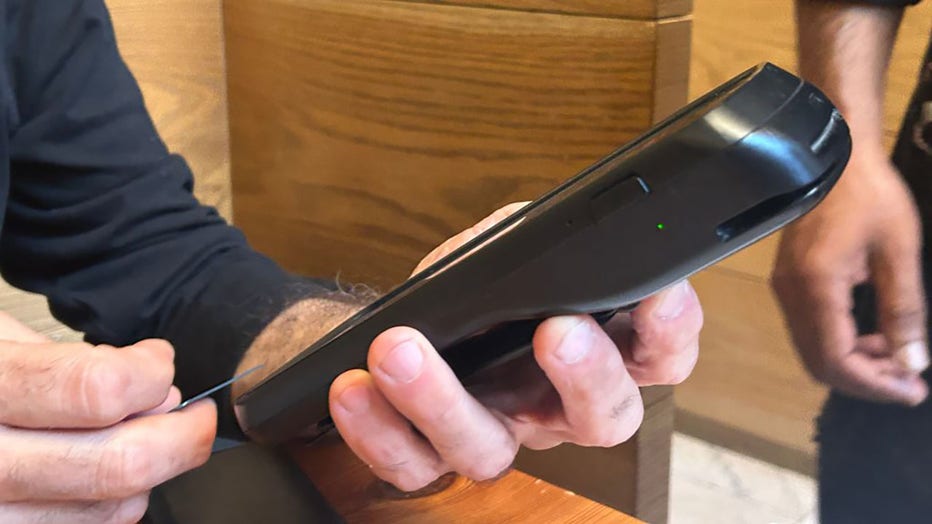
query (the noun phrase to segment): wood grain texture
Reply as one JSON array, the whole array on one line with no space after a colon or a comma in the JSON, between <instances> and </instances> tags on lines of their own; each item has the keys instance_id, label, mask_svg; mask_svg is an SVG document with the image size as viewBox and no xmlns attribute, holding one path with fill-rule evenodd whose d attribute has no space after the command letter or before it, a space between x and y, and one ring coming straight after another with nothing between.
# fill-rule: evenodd
<instances>
[{"instance_id":1,"label":"wood grain texture","mask_svg":"<svg viewBox=\"0 0 932 524\"><path fill-rule=\"evenodd\" d=\"M529 11L626 18L653 19L685 15L692 11L692 0L433 0L403 0L420 3L442 4Z\"/></svg>"},{"instance_id":2,"label":"wood grain texture","mask_svg":"<svg viewBox=\"0 0 932 524\"><path fill-rule=\"evenodd\" d=\"M566 524L573 523L614 524L634 524L640 521L592 501L517 471L511 471L499 480L477 484L458 476L441 491L428 495L411 497L400 493L375 477L368 468L357 459L341 441L332 436L311 446L300 446L292 449L293 455L321 492L349 524L420 524L453 523L461 524L514 523Z\"/></svg>"},{"instance_id":3,"label":"wood grain texture","mask_svg":"<svg viewBox=\"0 0 932 524\"><path fill-rule=\"evenodd\" d=\"M825 389L815 384L804 372L793 351L777 304L769 288L757 281L733 272L708 270L695 277L693 283L702 300L705 313L705 327L701 335L701 348L699 360L692 376L677 388L675 399L678 409L760 436L787 448L803 451L811 457L815 449L813 438L813 421L826 395ZM690 432L688 427L678 426L679 430Z\"/></svg>"},{"instance_id":4,"label":"wood grain texture","mask_svg":"<svg viewBox=\"0 0 932 524\"><path fill-rule=\"evenodd\" d=\"M692 36L692 18L679 17L658 22L655 43L654 86L652 123L656 123L669 116L684 105L688 99L689 89L690 53Z\"/></svg>"},{"instance_id":5,"label":"wood grain texture","mask_svg":"<svg viewBox=\"0 0 932 524\"><path fill-rule=\"evenodd\" d=\"M673 397L674 387L662 386L641 389L645 405L645 418L636 436L637 453L635 461L637 473L635 477L636 483L635 513L651 523L667 523L669 514L669 495L672 435L674 430L674 421L675 405Z\"/></svg>"},{"instance_id":6,"label":"wood grain texture","mask_svg":"<svg viewBox=\"0 0 932 524\"><path fill-rule=\"evenodd\" d=\"M469 226L504 203L536 197L648 127L654 117L654 67L659 45L657 23L382 1L293 0L240 0L226 5L236 220L254 244L292 270L373 283L383 288L406 277L419 258L450 235ZM688 32L688 20L676 27Z\"/></svg>"},{"instance_id":7,"label":"wood grain texture","mask_svg":"<svg viewBox=\"0 0 932 524\"><path fill-rule=\"evenodd\" d=\"M216 207L228 220L232 217L230 187L229 138L220 0L108 0L121 53L140 84L148 108L163 139L172 151L185 157L196 176L195 192L202 202Z\"/></svg>"},{"instance_id":8,"label":"wood grain texture","mask_svg":"<svg viewBox=\"0 0 932 524\"><path fill-rule=\"evenodd\" d=\"M121 52L139 82L149 109L161 135L172 151L182 154L193 168L196 180L196 193L203 202L217 207L226 218L232 218L229 173L229 139L225 92L225 79L220 12L220 0L165 0L158 2L142 0L108 0ZM0 287L0 307L27 324L55 338L73 340L81 337L54 320L49 313L44 297L22 292L2 283Z\"/></svg>"}]
</instances>

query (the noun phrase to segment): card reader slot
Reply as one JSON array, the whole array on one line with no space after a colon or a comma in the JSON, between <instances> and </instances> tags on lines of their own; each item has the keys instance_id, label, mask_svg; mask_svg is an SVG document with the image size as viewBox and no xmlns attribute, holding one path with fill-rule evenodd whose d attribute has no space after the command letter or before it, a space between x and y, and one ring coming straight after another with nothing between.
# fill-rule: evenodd
<instances>
[{"instance_id":1,"label":"card reader slot","mask_svg":"<svg viewBox=\"0 0 932 524\"><path fill-rule=\"evenodd\" d=\"M842 127L843 119L837 109L833 109L828 122L816 139L810 144L810 149L817 154L821 153L824 148L828 143L830 138Z\"/></svg>"},{"instance_id":2,"label":"card reader slot","mask_svg":"<svg viewBox=\"0 0 932 524\"><path fill-rule=\"evenodd\" d=\"M728 242L767 220L772 218L791 206L796 201L804 197L822 185L825 177L832 173L836 167L834 163L826 169L824 173L813 182L795 190L772 197L761 202L740 213L717 226L715 232L721 242Z\"/></svg>"}]
</instances>

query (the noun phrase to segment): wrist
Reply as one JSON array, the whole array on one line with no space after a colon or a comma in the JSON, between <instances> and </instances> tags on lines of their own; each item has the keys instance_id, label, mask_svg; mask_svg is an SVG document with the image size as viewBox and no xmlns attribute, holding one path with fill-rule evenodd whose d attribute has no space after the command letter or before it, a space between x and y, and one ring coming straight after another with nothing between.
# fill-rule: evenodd
<instances>
[{"instance_id":1,"label":"wrist","mask_svg":"<svg viewBox=\"0 0 932 524\"><path fill-rule=\"evenodd\" d=\"M233 385L231 393L234 399L285 365L293 358L373 300L372 296L363 297L347 293L340 292L324 297L308 299L295 303L281 313L263 329L250 346L237 368L237 373L261 365L263 368L251 374Z\"/></svg>"}]
</instances>

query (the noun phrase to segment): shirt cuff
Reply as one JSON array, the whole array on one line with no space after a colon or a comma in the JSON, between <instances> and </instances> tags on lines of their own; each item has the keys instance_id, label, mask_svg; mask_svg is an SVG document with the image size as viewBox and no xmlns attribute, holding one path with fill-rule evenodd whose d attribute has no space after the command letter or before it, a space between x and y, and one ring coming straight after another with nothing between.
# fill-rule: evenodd
<instances>
[{"instance_id":1,"label":"shirt cuff","mask_svg":"<svg viewBox=\"0 0 932 524\"><path fill-rule=\"evenodd\" d=\"M178 299L159 332L174 345L176 354L175 363L176 372L175 383L181 391L184 398L189 398L232 377L244 354L261 331L283 311L296 302L329 294L336 289L332 282L295 276L287 273L270 260L252 251L248 251L237 256L225 256L220 269L215 268L205 286ZM244 439L235 417L229 388L224 388L213 396L218 406L218 435L228 438Z\"/></svg>"}]
</instances>

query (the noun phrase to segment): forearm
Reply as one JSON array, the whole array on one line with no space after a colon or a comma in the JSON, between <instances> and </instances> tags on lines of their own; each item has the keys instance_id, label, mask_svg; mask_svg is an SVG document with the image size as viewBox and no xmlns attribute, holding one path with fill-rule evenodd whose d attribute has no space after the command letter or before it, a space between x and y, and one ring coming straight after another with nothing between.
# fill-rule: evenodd
<instances>
[{"instance_id":1,"label":"forearm","mask_svg":"<svg viewBox=\"0 0 932 524\"><path fill-rule=\"evenodd\" d=\"M801 75L821 88L842 112L850 126L856 152L860 154L883 154L882 138L883 126L883 108L886 72L903 9L899 7L819 0L797 0L798 43Z\"/></svg>"}]
</instances>

